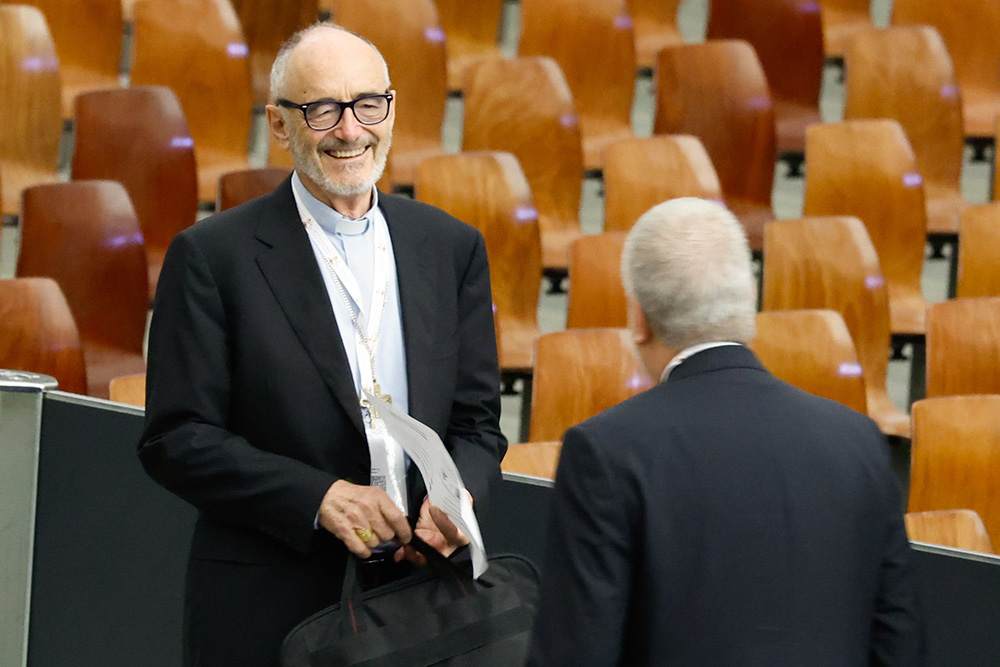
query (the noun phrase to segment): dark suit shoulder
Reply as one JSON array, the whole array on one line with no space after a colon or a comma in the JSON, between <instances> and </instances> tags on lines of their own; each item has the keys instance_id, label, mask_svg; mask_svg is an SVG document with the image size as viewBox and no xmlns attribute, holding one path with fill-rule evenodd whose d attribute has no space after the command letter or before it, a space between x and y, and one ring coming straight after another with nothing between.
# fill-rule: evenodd
<instances>
[{"instance_id":1,"label":"dark suit shoulder","mask_svg":"<svg viewBox=\"0 0 1000 667\"><path fill-rule=\"evenodd\" d=\"M455 236L465 239L469 242L473 242L482 235L479 230L439 208L407 197L379 192L379 204L390 221L394 218L404 220L409 223L424 226L430 234L448 236Z\"/></svg>"}]
</instances>

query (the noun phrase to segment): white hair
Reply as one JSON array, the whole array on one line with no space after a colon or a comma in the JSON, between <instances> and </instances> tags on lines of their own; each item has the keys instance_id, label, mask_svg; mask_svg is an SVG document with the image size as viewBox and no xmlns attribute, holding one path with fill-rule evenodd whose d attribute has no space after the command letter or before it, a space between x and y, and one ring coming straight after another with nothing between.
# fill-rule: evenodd
<instances>
[{"instance_id":1,"label":"white hair","mask_svg":"<svg viewBox=\"0 0 1000 667\"><path fill-rule=\"evenodd\" d=\"M667 201L655 206L640 217L626 239L622 257L622 275L627 293L638 301L653 333L669 348L679 350L698 343L721 340L748 343L755 335L756 282L752 269L750 249L742 226L732 213L718 202L689 197Z\"/></svg>"}]
</instances>

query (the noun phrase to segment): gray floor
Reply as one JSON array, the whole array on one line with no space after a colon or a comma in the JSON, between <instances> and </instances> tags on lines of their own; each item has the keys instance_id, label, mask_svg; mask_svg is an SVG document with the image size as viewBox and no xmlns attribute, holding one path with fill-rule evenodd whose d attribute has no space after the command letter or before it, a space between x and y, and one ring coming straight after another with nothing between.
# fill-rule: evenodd
<instances>
[{"instance_id":1,"label":"gray floor","mask_svg":"<svg viewBox=\"0 0 1000 667\"><path fill-rule=\"evenodd\" d=\"M802 212L804 180L785 177L784 165L779 164L776 173L773 196L775 214L780 218L798 218ZM968 202L974 204L986 202L989 194L990 166L985 163L971 163L967 154L963 177L963 188ZM653 93L650 80L641 78L637 80L633 114L633 128L638 136L650 135L653 123ZM585 184L581 205L581 224L587 233L601 232L603 211L598 180L588 179ZM690 42L704 39L707 0L689 0L681 6L679 17L682 32ZM828 68L825 74L821 103L824 121L836 121L842 118L843 90L836 69ZM542 292L539 308L539 322L544 333L565 328L565 295L549 295ZM924 266L923 285L925 296L933 303L946 297L947 261L927 259ZM450 99L448 105L442 138L447 150L457 153L461 145L462 103L460 99ZM19 237L17 227L7 226L0 233L0 278L13 277ZM889 370L889 387L891 398L902 407L906 405L909 377L909 366L907 361L892 361ZM517 442L519 429L519 396L504 396L502 426L511 442ZM504 47L508 55L513 55L516 49L517 4L508 3L504 19ZM266 158L266 126L259 117L251 143L252 161L259 166ZM872 14L877 25L886 25L891 5L888 0L874 0ZM63 165L68 168L72 139L68 134L64 140Z\"/></svg>"}]
</instances>

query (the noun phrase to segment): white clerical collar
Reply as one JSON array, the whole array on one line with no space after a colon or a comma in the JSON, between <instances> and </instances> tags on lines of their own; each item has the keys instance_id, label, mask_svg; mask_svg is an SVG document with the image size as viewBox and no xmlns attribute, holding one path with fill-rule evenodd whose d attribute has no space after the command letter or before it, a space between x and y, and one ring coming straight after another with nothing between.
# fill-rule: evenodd
<instances>
[{"instance_id":1,"label":"white clerical collar","mask_svg":"<svg viewBox=\"0 0 1000 667\"><path fill-rule=\"evenodd\" d=\"M690 346L682 350L670 360L661 375L660 382L666 381L671 372L685 360L698 353L713 348L727 346L739 346L740 343L729 341L713 341Z\"/></svg>"},{"instance_id":2,"label":"white clerical collar","mask_svg":"<svg viewBox=\"0 0 1000 667\"><path fill-rule=\"evenodd\" d=\"M302 182L296 170L292 177L292 186L305 207L324 231L341 235L360 235L368 231L374 220L374 214L378 204L378 192L376 188L372 187L372 203L368 210L359 218L355 219L345 216L312 195Z\"/></svg>"}]
</instances>

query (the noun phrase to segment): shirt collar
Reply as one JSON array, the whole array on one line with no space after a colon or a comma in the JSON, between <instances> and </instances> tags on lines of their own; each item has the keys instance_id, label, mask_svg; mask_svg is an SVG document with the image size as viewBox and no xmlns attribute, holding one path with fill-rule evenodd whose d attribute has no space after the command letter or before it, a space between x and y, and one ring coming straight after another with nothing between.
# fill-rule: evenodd
<instances>
[{"instance_id":1,"label":"shirt collar","mask_svg":"<svg viewBox=\"0 0 1000 667\"><path fill-rule=\"evenodd\" d=\"M324 231L341 235L361 235L369 230L374 221L374 216L378 206L378 188L372 188L372 203L369 209L359 218L353 219L343 215L312 195L302 182L297 171L292 174L292 185L305 207Z\"/></svg>"},{"instance_id":2,"label":"shirt collar","mask_svg":"<svg viewBox=\"0 0 1000 667\"><path fill-rule=\"evenodd\" d=\"M683 349L673 357L664 369L661 375L660 382L666 381L672 371L684 361L694 355L709 349L726 346L738 346L742 344L730 341L713 341L693 345Z\"/></svg>"}]
</instances>

